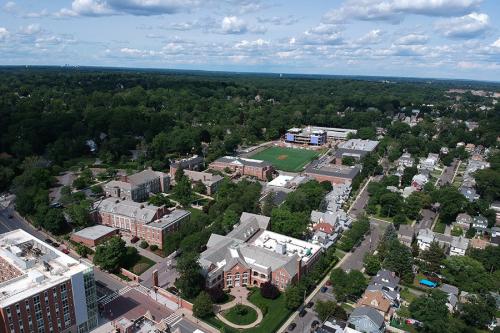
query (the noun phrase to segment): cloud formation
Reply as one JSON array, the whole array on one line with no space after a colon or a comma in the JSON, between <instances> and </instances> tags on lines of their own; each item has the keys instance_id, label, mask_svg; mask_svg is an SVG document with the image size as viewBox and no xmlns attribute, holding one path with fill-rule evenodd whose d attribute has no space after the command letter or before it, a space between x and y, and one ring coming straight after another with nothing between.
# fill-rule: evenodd
<instances>
[{"instance_id":1,"label":"cloud formation","mask_svg":"<svg viewBox=\"0 0 500 333\"><path fill-rule=\"evenodd\" d=\"M488 14L474 12L467 15L461 17L453 18L441 21L436 24L437 29L445 36L451 38L466 38L464 39L474 38L483 35L489 28L490 22Z\"/></svg>"}]
</instances>

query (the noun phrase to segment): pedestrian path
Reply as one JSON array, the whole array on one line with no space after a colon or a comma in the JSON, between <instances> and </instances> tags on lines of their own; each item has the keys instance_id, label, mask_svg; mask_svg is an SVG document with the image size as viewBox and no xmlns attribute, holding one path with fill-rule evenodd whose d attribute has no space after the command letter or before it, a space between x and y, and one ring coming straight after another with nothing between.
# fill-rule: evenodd
<instances>
[{"instance_id":1,"label":"pedestrian path","mask_svg":"<svg viewBox=\"0 0 500 333\"><path fill-rule=\"evenodd\" d=\"M120 296L124 295L125 294L132 289L130 286L126 286L116 292L113 292L112 294L104 296L103 298L99 300L99 302L101 305L105 305L111 302Z\"/></svg>"},{"instance_id":2,"label":"pedestrian path","mask_svg":"<svg viewBox=\"0 0 500 333\"><path fill-rule=\"evenodd\" d=\"M225 324L234 328L241 329L246 329L253 328L261 322L263 318L263 314L261 310L257 306L250 302L249 302L247 298L248 294L248 290L245 288L233 288L231 294L236 297L230 302L217 306L217 310L216 317L220 320ZM257 312L257 319L253 323L245 325L241 325L235 324L225 318L222 314L222 312L231 308L238 304L242 304L252 308Z\"/></svg>"}]
</instances>

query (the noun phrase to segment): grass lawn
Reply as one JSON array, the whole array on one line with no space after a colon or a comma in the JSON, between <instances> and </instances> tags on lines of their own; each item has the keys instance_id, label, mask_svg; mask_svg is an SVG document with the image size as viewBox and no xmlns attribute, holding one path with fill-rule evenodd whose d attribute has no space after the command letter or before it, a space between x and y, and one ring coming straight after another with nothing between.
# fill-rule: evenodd
<instances>
[{"instance_id":1,"label":"grass lawn","mask_svg":"<svg viewBox=\"0 0 500 333\"><path fill-rule=\"evenodd\" d=\"M403 288L400 293L401 298L410 303L418 297L414 294L410 292L408 288Z\"/></svg>"},{"instance_id":2,"label":"grass lawn","mask_svg":"<svg viewBox=\"0 0 500 333\"><path fill-rule=\"evenodd\" d=\"M316 151L301 149L289 148L275 147L271 147L266 149L251 156L250 158L255 159L267 161L273 164L276 169L285 171L294 172L302 171L305 165L317 157L320 153Z\"/></svg>"},{"instance_id":3,"label":"grass lawn","mask_svg":"<svg viewBox=\"0 0 500 333\"><path fill-rule=\"evenodd\" d=\"M242 325L247 325L252 323L256 321L257 317L257 312L252 308L245 305L239 304L224 312L223 315L226 319L235 324Z\"/></svg>"},{"instance_id":4,"label":"grass lawn","mask_svg":"<svg viewBox=\"0 0 500 333\"><path fill-rule=\"evenodd\" d=\"M444 234L446 226L446 224L441 222L442 221L438 221L434 227L433 231L435 232Z\"/></svg>"},{"instance_id":5,"label":"grass lawn","mask_svg":"<svg viewBox=\"0 0 500 333\"><path fill-rule=\"evenodd\" d=\"M264 315L262 322L253 328L240 331L225 325L215 317L213 317L206 319L207 322L217 328L224 328L224 332L229 333L236 333L240 332L251 333L265 333L276 332L286 320L292 312L286 308L285 299L284 294L280 295L277 299L273 300L266 299L261 296L259 291L255 290L249 297L249 301L251 302L260 308Z\"/></svg>"},{"instance_id":6,"label":"grass lawn","mask_svg":"<svg viewBox=\"0 0 500 333\"><path fill-rule=\"evenodd\" d=\"M155 262L150 259L145 257L138 254L135 256L126 261L123 268L128 270L133 273L139 275L145 272L148 268L152 267L155 263Z\"/></svg>"},{"instance_id":7,"label":"grass lawn","mask_svg":"<svg viewBox=\"0 0 500 333\"><path fill-rule=\"evenodd\" d=\"M346 254L347 253L339 249L336 249L335 251L335 255L340 259L342 259Z\"/></svg>"}]
</instances>

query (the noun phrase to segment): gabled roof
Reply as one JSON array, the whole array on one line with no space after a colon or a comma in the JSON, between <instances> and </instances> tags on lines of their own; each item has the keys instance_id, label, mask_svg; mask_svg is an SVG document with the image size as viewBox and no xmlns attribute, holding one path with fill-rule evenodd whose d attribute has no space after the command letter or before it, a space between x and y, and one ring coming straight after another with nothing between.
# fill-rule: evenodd
<instances>
[{"instance_id":1,"label":"gabled roof","mask_svg":"<svg viewBox=\"0 0 500 333\"><path fill-rule=\"evenodd\" d=\"M383 269L378 271L376 275L372 278L372 283L375 284L382 285L390 288L394 288L395 287L399 284L400 278L395 275L395 273L388 270Z\"/></svg>"},{"instance_id":2,"label":"gabled roof","mask_svg":"<svg viewBox=\"0 0 500 333\"><path fill-rule=\"evenodd\" d=\"M352 322L354 318L362 318L369 320L377 327L381 327L384 323L384 317L376 310L370 307L364 306L359 307L355 308L349 317L348 322L350 323Z\"/></svg>"},{"instance_id":3,"label":"gabled roof","mask_svg":"<svg viewBox=\"0 0 500 333\"><path fill-rule=\"evenodd\" d=\"M443 284L438 288L442 291L448 294L458 295L459 293L459 289L455 286L447 284Z\"/></svg>"}]
</instances>

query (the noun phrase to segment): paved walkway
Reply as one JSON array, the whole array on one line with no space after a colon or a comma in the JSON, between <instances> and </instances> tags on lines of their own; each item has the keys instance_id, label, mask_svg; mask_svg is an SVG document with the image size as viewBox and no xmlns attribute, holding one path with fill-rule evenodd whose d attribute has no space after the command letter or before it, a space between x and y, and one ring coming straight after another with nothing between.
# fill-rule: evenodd
<instances>
[{"instance_id":1,"label":"paved walkway","mask_svg":"<svg viewBox=\"0 0 500 333\"><path fill-rule=\"evenodd\" d=\"M241 329L247 329L252 328L259 324L262 321L263 317L262 311L255 305L248 301L248 290L243 287L239 288L233 288L230 293L235 297L233 301L220 305L216 306L216 317L220 320L225 324L234 328ZM235 324L226 319L220 312L230 309L238 304L242 304L250 307L254 309L257 313L257 319L253 323L246 325L241 325Z\"/></svg>"}]
</instances>

